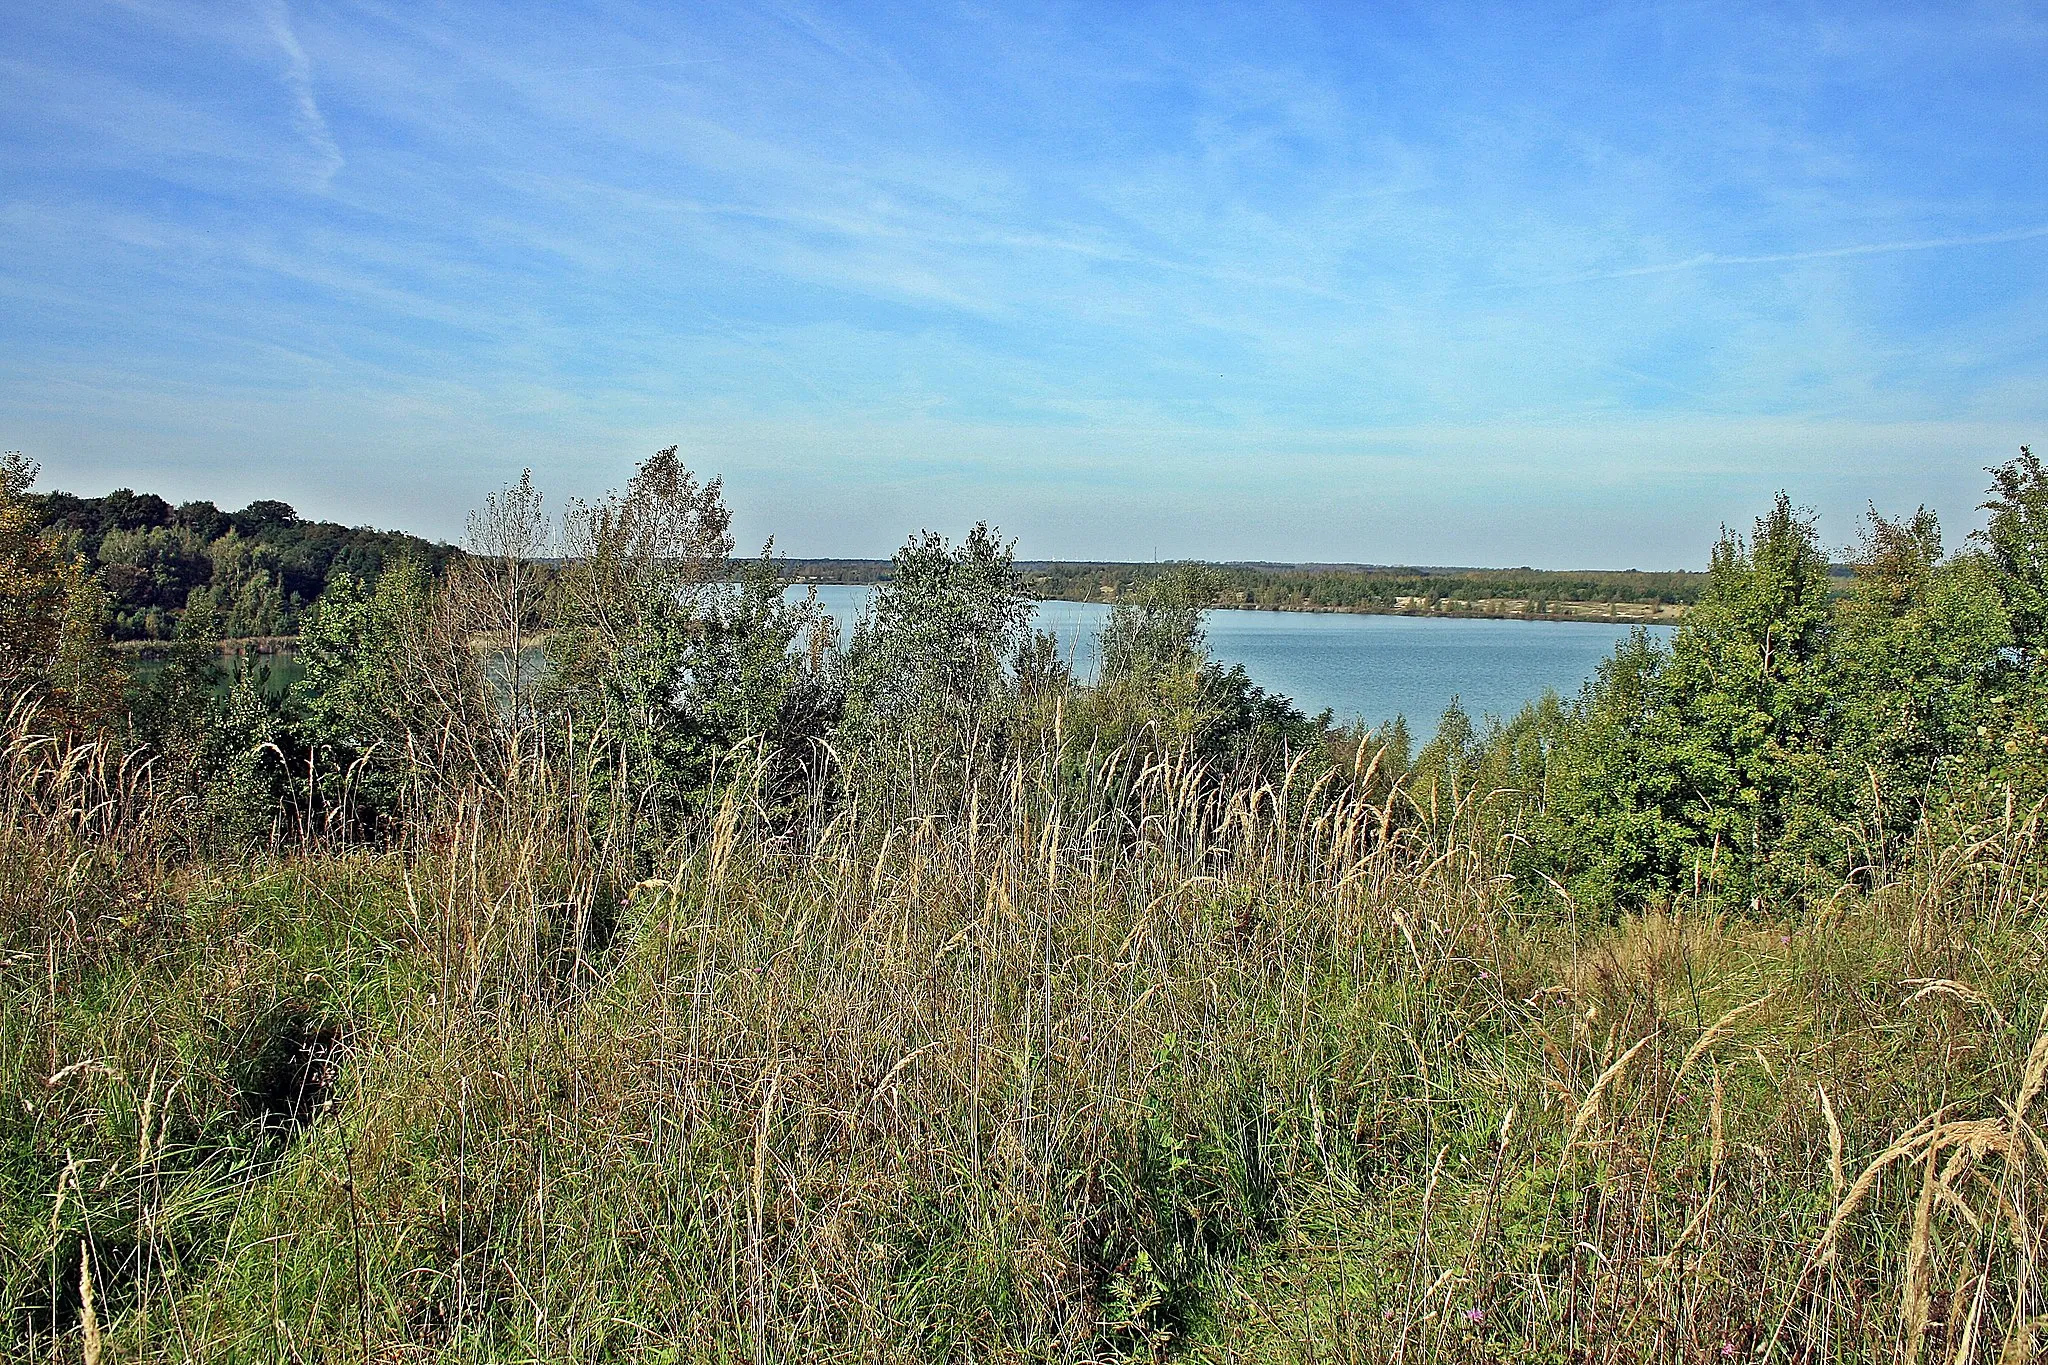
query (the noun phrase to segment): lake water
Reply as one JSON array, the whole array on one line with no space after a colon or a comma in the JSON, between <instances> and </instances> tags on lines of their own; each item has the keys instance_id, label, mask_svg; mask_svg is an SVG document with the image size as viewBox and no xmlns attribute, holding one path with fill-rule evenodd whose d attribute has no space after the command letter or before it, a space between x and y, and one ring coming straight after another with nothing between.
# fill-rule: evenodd
<instances>
[{"instance_id":1,"label":"lake water","mask_svg":"<svg viewBox=\"0 0 2048 1365\"><path fill-rule=\"evenodd\" d=\"M1632 628L1622 623L1492 620L1213 609L1204 618L1211 653L1225 663L1242 663L1256 684L1291 697L1310 715L1328 707L1339 722L1362 720L1374 726L1404 714L1418 739L1429 735L1454 694L1475 718L1490 714L1506 719L1549 688L1569 698ZM1055 632L1078 677L1092 679L1098 663L1097 634L1109 610L1100 603L1042 602L1036 606L1036 626ZM874 591L867 586L825 585L817 588L821 606L835 618L843 641ZM1653 635L1668 639L1670 626L1648 627Z\"/></svg>"}]
</instances>

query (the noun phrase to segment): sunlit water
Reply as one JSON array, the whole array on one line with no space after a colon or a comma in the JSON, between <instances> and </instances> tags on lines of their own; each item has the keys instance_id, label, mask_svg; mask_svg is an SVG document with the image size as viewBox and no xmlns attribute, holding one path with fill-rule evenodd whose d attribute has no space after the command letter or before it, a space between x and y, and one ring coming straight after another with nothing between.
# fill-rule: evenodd
<instances>
[{"instance_id":1,"label":"sunlit water","mask_svg":"<svg viewBox=\"0 0 2048 1365\"><path fill-rule=\"evenodd\" d=\"M1404 714L1418 738L1428 735L1454 694L1472 715L1508 717L1550 688L1572 696L1632 627L1594 622L1483 620L1215 609L1204 617L1210 651L1225 663L1242 663L1255 683L1288 696L1310 714L1329 708L1339 722L1358 720L1377 725ZM1109 610L1098 603L1046 602L1037 605L1036 626L1055 632L1078 677L1092 679L1097 666L1097 634ZM842 640L865 609L873 588L832 584L817 588L821 606L836 619ZM1651 634L1668 638L1670 627L1649 627Z\"/></svg>"}]
</instances>

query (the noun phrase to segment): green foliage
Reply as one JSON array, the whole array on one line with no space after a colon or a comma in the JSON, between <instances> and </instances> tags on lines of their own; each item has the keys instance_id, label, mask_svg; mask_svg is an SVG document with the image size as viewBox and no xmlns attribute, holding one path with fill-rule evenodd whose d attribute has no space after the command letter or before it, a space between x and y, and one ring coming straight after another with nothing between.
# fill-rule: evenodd
<instances>
[{"instance_id":1,"label":"green foliage","mask_svg":"<svg viewBox=\"0 0 2048 1365\"><path fill-rule=\"evenodd\" d=\"M1782 493L1748 540L1725 534L1715 548L1701 600L1677 630L1662 686L1684 738L1668 753L1683 794L1679 813L1695 844L1709 854L1708 879L1725 898L1737 904L1759 904L1764 896L1799 895L1815 870L1839 863L1832 825L1841 808L1841 780L1828 754L1834 710L1833 627L1827 566L1811 517L1801 517Z\"/></svg>"},{"instance_id":2,"label":"green foliage","mask_svg":"<svg viewBox=\"0 0 2048 1365\"><path fill-rule=\"evenodd\" d=\"M936 790L956 789L965 768L1004 740L1015 710L1005 666L1024 640L1032 609L1012 564L1013 548L985 524L978 524L956 548L934 532L912 537L895 555L893 577L878 587L869 611L856 625L846 653L846 699L842 735L856 780L918 781L933 773Z\"/></svg>"},{"instance_id":3,"label":"green foliage","mask_svg":"<svg viewBox=\"0 0 2048 1365\"><path fill-rule=\"evenodd\" d=\"M123 675L113 655L107 631L112 612L106 590L82 561L72 558L60 568L64 607L45 680L49 697L58 710L75 728L96 732L115 722L121 711Z\"/></svg>"},{"instance_id":4,"label":"green foliage","mask_svg":"<svg viewBox=\"0 0 2048 1365\"><path fill-rule=\"evenodd\" d=\"M1100 632L1101 673L1090 715L1094 737L1111 746L1136 741L1157 751L1171 752L1193 742L1210 721L1204 695L1203 672L1209 661L1202 625L1202 612L1215 589L1216 579L1203 565L1183 564L1151 577L1118 598Z\"/></svg>"},{"instance_id":5,"label":"green foliage","mask_svg":"<svg viewBox=\"0 0 2048 1365\"><path fill-rule=\"evenodd\" d=\"M288 727L282 708L270 691L265 667L248 665L245 658L214 711L200 756L201 806L204 838L213 849L245 854L270 848L293 814L285 805L293 774L287 761Z\"/></svg>"},{"instance_id":6,"label":"green foliage","mask_svg":"<svg viewBox=\"0 0 2048 1365\"><path fill-rule=\"evenodd\" d=\"M1435 734L1416 755L1412 771L1413 783L1421 799L1426 799L1434 810L1441 801L1454 806L1471 790L1474 769L1481 763L1484 753L1481 733L1455 694L1439 718Z\"/></svg>"},{"instance_id":7,"label":"green foliage","mask_svg":"<svg viewBox=\"0 0 2048 1365\"><path fill-rule=\"evenodd\" d=\"M105 633L111 610L104 587L81 560L36 523L30 489L38 476L38 467L17 451L0 455L0 706L41 708L61 726L76 732L97 732L119 715L120 677Z\"/></svg>"},{"instance_id":8,"label":"green foliage","mask_svg":"<svg viewBox=\"0 0 2048 1365\"><path fill-rule=\"evenodd\" d=\"M161 777L186 786L197 769L217 694L223 685L219 622L208 604L187 611L178 622L177 633L159 668L131 684L128 704L133 733L154 756Z\"/></svg>"},{"instance_id":9,"label":"green foliage","mask_svg":"<svg viewBox=\"0 0 2048 1365\"><path fill-rule=\"evenodd\" d=\"M304 520L286 503L263 499L232 515L203 500L173 508L159 496L122 489L100 498L83 498L60 491L29 498L38 525L69 543L98 574L110 597L112 634L122 640L168 640L175 636L178 618L195 599L212 609L228 639L292 635L334 576L346 573L365 583L377 579L387 564L410 557L438 574L453 553L447 548L406 535Z\"/></svg>"},{"instance_id":10,"label":"green foliage","mask_svg":"<svg viewBox=\"0 0 2048 1365\"><path fill-rule=\"evenodd\" d=\"M1640 636L1621 646L1561 717L1546 723L1542 780L1519 861L1524 887L1534 893L1554 880L1586 904L1626 910L1694 893L1746 911L1799 902L1846 875L1883 878L1935 802L1958 796L1986 779L2009 780L2000 764L2032 762L2033 657L2022 645L2033 576L2047 560L2032 541L2047 524L2039 463L2023 458L1997 472L1987 550L1944 557L1937 519L1924 509L1902 523L1871 515L1847 592L1837 595L1812 525L1781 495L1748 539L1725 535L1715 550L1705 589L1666 652Z\"/></svg>"},{"instance_id":11,"label":"green foliage","mask_svg":"<svg viewBox=\"0 0 2048 1365\"><path fill-rule=\"evenodd\" d=\"M38 527L28 492L38 476L38 467L19 452L0 454L0 685L5 687L9 704L19 695L38 686L51 655L64 610L65 593L61 569L64 558L55 541Z\"/></svg>"},{"instance_id":12,"label":"green foliage","mask_svg":"<svg viewBox=\"0 0 2048 1365\"><path fill-rule=\"evenodd\" d=\"M2010 619L2014 642L2024 666L2032 666L2048 652L2048 471L2028 447L2022 446L2018 458L1989 471L1993 480L1989 498L1982 508L1990 515L1981 536Z\"/></svg>"},{"instance_id":13,"label":"green foliage","mask_svg":"<svg viewBox=\"0 0 2048 1365\"><path fill-rule=\"evenodd\" d=\"M1529 873L1558 877L1580 897L1602 905L1640 905L1696 886L1731 904L1760 907L1764 900L1799 899L1817 876L1840 867L1844 855L1839 826L1846 790L1832 751L1837 713L1838 666L1827 562L1810 519L1799 516L1782 493L1748 539L1725 533L1712 554L1706 587L1665 655L1639 636L1619 649L1579 699L1548 790Z\"/></svg>"},{"instance_id":14,"label":"green foliage","mask_svg":"<svg viewBox=\"0 0 2048 1365\"><path fill-rule=\"evenodd\" d=\"M814 773L823 773L826 742L843 706L835 642L814 593L792 602L770 548L742 569L736 589L723 590L709 602L684 702L705 759L712 764L727 760L744 740L759 739L762 746L752 759L766 765L758 777L763 790L779 803L791 800Z\"/></svg>"},{"instance_id":15,"label":"green foliage","mask_svg":"<svg viewBox=\"0 0 2048 1365\"><path fill-rule=\"evenodd\" d=\"M1838 711L1835 762L1852 788L1860 822L1860 855L1879 873L1890 866L1921 817L1931 790L1958 777L1977 741L1976 730L2011 681L2005 653L2014 640L1997 573L1984 556L1972 554L1943 559L1938 520L1923 508L1910 522L1890 523L1872 513L1857 565L1855 586L1837 610L1835 691Z\"/></svg>"},{"instance_id":16,"label":"green foliage","mask_svg":"<svg viewBox=\"0 0 2048 1365\"><path fill-rule=\"evenodd\" d=\"M297 732L306 751L313 793L321 806L336 813L346 827L376 827L395 817L420 718L411 709L407 672L427 624L431 584L424 567L414 560L399 560L369 588L347 571L338 575L304 623L298 657L305 675L293 685Z\"/></svg>"},{"instance_id":17,"label":"green foliage","mask_svg":"<svg viewBox=\"0 0 2048 1365\"><path fill-rule=\"evenodd\" d=\"M132 737L180 779L142 782L124 747L19 727L0 780L0 1350L25 1359L427 1359L1522 1360L2023 1358L2038 1311L2047 970L2041 933L2048 706L2026 646L2023 553L1945 555L1934 518L1872 522L1845 594L1787 500L1718 548L1697 610L1668 649L1638 633L1571 702L1547 695L1504 723L1452 706L1414 760L1405 723L1342 735L1206 657L1195 574L1132 591L1112 624L1100 686L1077 687L1049 636L1032 633L1008 548L991 533L910 542L843 666L770 557L735 571L722 496L663 451L616 497L572 515L563 573L537 572L551 535L529 479L490 504L456 573L340 574L305 624L306 679L282 704L248 667L219 691L210 597L188 608L163 669L131 698ZM0 564L29 566L4 608L33 627L33 685L73 706L108 619L82 563L0 502ZM422 799L388 802L390 849L348 847L323 772L381 772ZM795 791L825 743L847 754L836 792ZM259 541L291 513L259 504L214 538ZM144 546L156 506L131 497L108 532ZM549 630L550 676L521 680L531 631ZM1553 914L1557 887L1602 914Z\"/></svg>"},{"instance_id":18,"label":"green foliage","mask_svg":"<svg viewBox=\"0 0 2048 1365\"><path fill-rule=\"evenodd\" d=\"M717 479L701 486L671 446L642 465L624 491L593 506L576 505L569 514L570 563L557 584L556 627L548 640L549 696L573 721L615 818L669 827L678 813L710 796L721 772L745 766L742 742L761 738L774 789L785 795L800 778L838 710L828 639L814 599L789 603L769 546L759 560L732 575L730 520Z\"/></svg>"},{"instance_id":19,"label":"green foliage","mask_svg":"<svg viewBox=\"0 0 2048 1365\"><path fill-rule=\"evenodd\" d=\"M1545 773L1528 846L1517 861L1527 889L1536 893L1554 876L1581 900L1601 908L1637 906L1677 894L1698 850L1694 831L1685 816L1683 778L1673 758L1686 742L1682 720L1666 694L1664 674L1670 653L1638 630L1605 661L1566 713Z\"/></svg>"},{"instance_id":20,"label":"green foliage","mask_svg":"<svg viewBox=\"0 0 2048 1365\"><path fill-rule=\"evenodd\" d=\"M1242 664L1223 665L1211 660L1198 673L1199 722L1194 738L1194 750L1215 768L1244 781L1255 775L1278 781L1292 760L1304 756L1318 760L1312 779L1326 767L1325 750L1332 714L1328 709L1314 717L1306 716L1289 698L1254 684Z\"/></svg>"},{"instance_id":21,"label":"green foliage","mask_svg":"<svg viewBox=\"0 0 2048 1365\"><path fill-rule=\"evenodd\" d=\"M1199 564L1179 564L1143 581L1116 601L1100 633L1101 678L1083 713L1092 739L1103 745L1137 744L1158 752L1191 751L1218 771L1236 776L1277 776L1294 755L1321 752L1331 717L1307 718L1287 699L1255 685L1241 664L1224 667L1209 657L1201 619L1222 580L1213 569Z\"/></svg>"},{"instance_id":22,"label":"green foliage","mask_svg":"<svg viewBox=\"0 0 2048 1365\"><path fill-rule=\"evenodd\" d=\"M1697 600L1705 575L1685 572L1562 572L1525 569L1435 569L1322 565L1213 564L1198 566L1207 578L1202 606L1381 613L1606 618L1614 610L1634 609L1639 614L1681 607ZM1119 563L1038 563L1020 564L1029 591L1040 598L1118 602L1143 593L1152 579L1177 575L1192 566ZM824 582L872 582L870 563L841 561L801 561L798 568Z\"/></svg>"},{"instance_id":23,"label":"green foliage","mask_svg":"<svg viewBox=\"0 0 2048 1365\"><path fill-rule=\"evenodd\" d=\"M1143 686L1201 665L1208 658L1201 616L1218 589L1219 576L1202 564L1178 564L1145 581L1138 589L1117 598L1100 633L1102 681L1111 685L1130 682Z\"/></svg>"}]
</instances>

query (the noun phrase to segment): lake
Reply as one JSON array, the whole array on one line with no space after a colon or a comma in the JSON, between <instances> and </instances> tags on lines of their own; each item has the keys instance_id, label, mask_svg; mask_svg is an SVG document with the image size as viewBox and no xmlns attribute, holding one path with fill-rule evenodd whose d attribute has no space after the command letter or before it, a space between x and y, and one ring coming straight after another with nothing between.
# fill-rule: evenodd
<instances>
[{"instance_id":1,"label":"lake","mask_svg":"<svg viewBox=\"0 0 2048 1365\"><path fill-rule=\"evenodd\" d=\"M1633 627L1624 623L1494 620L1212 609L1204 618L1210 650L1223 663L1241 663L1259 686L1287 695L1311 715L1328 707L1340 723L1359 719L1376 726L1404 714L1418 740L1434 732L1437 719L1455 694L1471 715L1508 717L1550 688L1569 698ZM1035 625L1055 632L1078 677L1091 679L1097 666L1097 633L1108 614L1107 605L1081 602L1040 602ZM820 585L819 604L835 618L843 641L874 590L866 585ZM1670 626L1652 626L1649 633L1668 640Z\"/></svg>"},{"instance_id":2,"label":"lake","mask_svg":"<svg viewBox=\"0 0 2048 1365\"><path fill-rule=\"evenodd\" d=\"M1506 719L1550 687L1569 698L1632 628L1622 623L1492 620L1212 609L1204 618L1211 653L1226 664L1241 663L1259 686L1289 696L1310 715L1328 707L1339 723L1360 720L1376 726L1403 714L1418 741L1433 733L1438 718L1455 694L1475 719L1490 714ZM1098 665L1097 636L1109 608L1097 602L1040 602L1034 611L1037 628L1054 631L1078 678L1091 681ZM875 590L866 585L820 585L819 604L833 616L843 643ZM277 693L304 673L294 655L261 655L270 666L269 689ZM131 665L144 676L162 666L152 660ZM1671 627L1651 626L1650 633L1668 639Z\"/></svg>"}]
</instances>

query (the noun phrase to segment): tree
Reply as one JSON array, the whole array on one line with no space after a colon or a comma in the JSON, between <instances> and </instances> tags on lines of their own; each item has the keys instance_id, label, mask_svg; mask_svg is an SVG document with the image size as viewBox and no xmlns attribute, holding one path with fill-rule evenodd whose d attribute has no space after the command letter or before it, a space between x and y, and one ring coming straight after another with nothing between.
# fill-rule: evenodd
<instances>
[{"instance_id":1,"label":"tree","mask_svg":"<svg viewBox=\"0 0 2048 1365\"><path fill-rule=\"evenodd\" d=\"M273 499L255 500L231 517L234 527L244 536L253 536L271 528L293 524L298 519L295 509L289 504Z\"/></svg>"},{"instance_id":2,"label":"tree","mask_svg":"<svg viewBox=\"0 0 2048 1365\"><path fill-rule=\"evenodd\" d=\"M1113 605L1100 634L1102 678L1105 683L1150 679L1201 666L1208 658L1202 623L1203 613L1219 589L1219 576L1205 565L1177 564L1126 593Z\"/></svg>"},{"instance_id":3,"label":"tree","mask_svg":"<svg viewBox=\"0 0 2048 1365\"><path fill-rule=\"evenodd\" d=\"M108 633L112 613L106 591L81 560L71 556L59 568L64 608L46 678L47 692L58 713L77 731L98 731L115 722L122 711L123 671L114 655Z\"/></svg>"},{"instance_id":4,"label":"tree","mask_svg":"<svg viewBox=\"0 0 2048 1365\"><path fill-rule=\"evenodd\" d=\"M1687 741L1685 724L1668 686L1669 651L1638 628L1603 663L1564 713L1544 761L1540 785L1533 789L1529 842L1516 850L1515 865L1524 893L1541 894L1554 876L1580 901L1597 909L1630 909L1680 893L1698 864L1698 831L1685 812L1686 787L1678 759Z\"/></svg>"},{"instance_id":5,"label":"tree","mask_svg":"<svg viewBox=\"0 0 2048 1365\"><path fill-rule=\"evenodd\" d=\"M1204 669L1210 663L1201 618L1215 591L1215 576L1202 565L1180 564L1121 593L1099 633L1101 673L1089 710L1095 738L1113 745L1141 742L1148 748L1171 751L1191 745L1222 716L1212 716L1205 702ZM1209 702L1228 707L1232 701L1229 678L1211 679ZM1249 693L1241 693L1234 700L1248 702Z\"/></svg>"},{"instance_id":6,"label":"tree","mask_svg":"<svg viewBox=\"0 0 2048 1365\"><path fill-rule=\"evenodd\" d=\"M65 586L61 557L55 538L42 532L27 496L38 475L38 467L19 451L0 454L0 686L5 686L9 703L24 693L39 689L54 651L65 608Z\"/></svg>"},{"instance_id":7,"label":"tree","mask_svg":"<svg viewBox=\"0 0 2048 1365\"><path fill-rule=\"evenodd\" d=\"M267 690L268 670L250 666L245 656L215 707L207 729L200 761L202 836L210 838L219 851L244 854L270 845L279 830L291 781L284 748L288 738L280 706Z\"/></svg>"},{"instance_id":8,"label":"tree","mask_svg":"<svg viewBox=\"0 0 2048 1365\"><path fill-rule=\"evenodd\" d=\"M190 789L198 768L213 705L222 681L219 619L207 603L184 612L161 667L143 677L132 689L128 708L136 737L155 755L160 780Z\"/></svg>"},{"instance_id":9,"label":"tree","mask_svg":"<svg viewBox=\"0 0 2048 1365\"><path fill-rule=\"evenodd\" d=\"M179 505L173 514L176 525L189 531L203 543L208 543L227 533L233 525L231 518L210 501L191 501Z\"/></svg>"},{"instance_id":10,"label":"tree","mask_svg":"<svg viewBox=\"0 0 2048 1365\"><path fill-rule=\"evenodd\" d=\"M1782 492L1747 540L1725 532L1715 548L1700 601L1678 627L1665 680L1685 736L1672 753L1685 795L1683 817L1710 858L1711 878L1730 901L1748 905L1766 896L1799 895L1815 869L1840 863L1841 787L1829 754L1835 711L1835 680L1830 648L1833 622L1827 563L1810 516L1797 512Z\"/></svg>"},{"instance_id":11,"label":"tree","mask_svg":"<svg viewBox=\"0 0 2048 1365\"><path fill-rule=\"evenodd\" d=\"M593 767L619 817L664 824L708 793L736 746L751 738L763 741L767 785L781 792L807 766L837 709L823 619L814 600L790 603L769 545L758 560L734 574L729 514L717 478L701 485L672 446L649 458L621 491L595 504L572 504L567 519L567 563L558 586L556 629L547 644L554 670L549 693L574 719L587 751L605 758Z\"/></svg>"},{"instance_id":12,"label":"tree","mask_svg":"<svg viewBox=\"0 0 2048 1365\"><path fill-rule=\"evenodd\" d=\"M110 721L118 709L121 676L106 639L109 610L105 591L77 556L65 550L55 536L43 530L27 496L38 475L38 467L19 451L0 455L0 691L0 705L25 703L42 708L71 731L91 731Z\"/></svg>"},{"instance_id":13,"label":"tree","mask_svg":"<svg viewBox=\"0 0 2048 1365\"><path fill-rule=\"evenodd\" d=\"M1201 621L1225 580L1215 569L1192 563L1174 565L1122 594L1100 632L1101 677L1085 711L1094 739L1112 744L1137 743L1158 750L1185 750L1223 777L1276 777L1294 756L1323 749L1331 715L1309 719L1288 698L1255 685L1242 665L1223 666L1210 658Z\"/></svg>"},{"instance_id":14,"label":"tree","mask_svg":"<svg viewBox=\"0 0 2048 1365\"><path fill-rule=\"evenodd\" d=\"M524 661L529 635L541 626L546 558L552 538L542 496L528 469L510 487L490 494L469 519L465 555L454 563L434 599L409 666L421 700L439 723L437 770L449 775L459 768L486 788L504 793L528 779L537 744L532 685Z\"/></svg>"},{"instance_id":15,"label":"tree","mask_svg":"<svg viewBox=\"0 0 2048 1365\"><path fill-rule=\"evenodd\" d=\"M2048 471L2028 447L2022 446L2017 459L1989 470L1993 480L1988 500L1981 507L1990 515L1978 538L1989 555L1991 568L2006 609L2020 668L2033 670L2048 652Z\"/></svg>"},{"instance_id":16,"label":"tree","mask_svg":"<svg viewBox=\"0 0 2048 1365\"><path fill-rule=\"evenodd\" d=\"M784 579L772 556L772 541L757 559L740 568L737 584L709 598L702 616L703 626L689 669L685 703L698 743L698 775L702 783L743 741L758 740L760 792L779 808L795 797L802 782L823 770L824 745L844 706L831 625L817 604L815 590L796 602L789 600Z\"/></svg>"},{"instance_id":17,"label":"tree","mask_svg":"<svg viewBox=\"0 0 2048 1365\"><path fill-rule=\"evenodd\" d=\"M1706 584L1666 652L1638 632L1616 650L1571 709L1545 755L1544 789L1521 865L1525 888L1556 875L1583 901L1623 910L1699 888L1727 903L1748 907L1801 897L1818 869L1841 870L1846 791L1836 759L1840 683L1828 571L1813 523L1781 493L1747 538L1725 531L1713 551Z\"/></svg>"},{"instance_id":18,"label":"tree","mask_svg":"<svg viewBox=\"0 0 2048 1365\"><path fill-rule=\"evenodd\" d=\"M880 585L868 613L857 625L848 648L846 708L842 731L856 762L856 775L884 783L933 776L939 791L955 790L977 758L1002 739L1014 712L1004 663L1015 655L1033 611L1013 564L1013 547L985 524L978 524L957 547L930 531L910 539L894 556L892 577Z\"/></svg>"},{"instance_id":19,"label":"tree","mask_svg":"<svg viewBox=\"0 0 2048 1365\"><path fill-rule=\"evenodd\" d=\"M1945 778L1944 763L1969 751L1997 693L2013 636L1994 563L1982 553L1943 558L1938 519L1923 507L1908 521L1890 523L1871 511L1856 566L1854 588L1837 606L1834 633L1838 675L1836 760L1861 812L1866 856L1881 870L1910 834L1936 784Z\"/></svg>"},{"instance_id":20,"label":"tree","mask_svg":"<svg viewBox=\"0 0 2048 1365\"><path fill-rule=\"evenodd\" d=\"M305 673L293 686L297 717L318 798L348 826L374 825L395 815L417 732L427 720L412 704L411 670L422 649L433 587L423 566L412 560L399 560L370 587L349 573L339 574L305 622L298 655Z\"/></svg>"}]
</instances>

